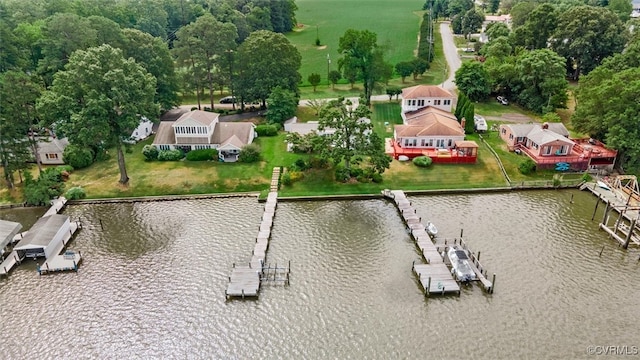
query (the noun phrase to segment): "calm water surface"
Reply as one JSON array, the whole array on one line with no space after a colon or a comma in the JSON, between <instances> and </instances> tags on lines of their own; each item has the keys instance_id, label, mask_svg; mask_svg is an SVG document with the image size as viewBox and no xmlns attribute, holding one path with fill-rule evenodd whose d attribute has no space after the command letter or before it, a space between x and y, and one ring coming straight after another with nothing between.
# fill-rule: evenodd
<instances>
[{"instance_id":1,"label":"calm water surface","mask_svg":"<svg viewBox=\"0 0 640 360\"><path fill-rule=\"evenodd\" d=\"M392 204L382 200L279 203L267 262L292 262L291 286L264 285L258 301L226 301L224 293L233 262L249 261L263 208L254 198L200 200L147 203L70 206L64 212L85 225L69 247L83 252L84 260L79 272L38 277L33 262L27 262L0 281L0 325L2 357L13 359L36 358L150 358L291 359L360 358L383 359L408 358L586 358L588 345L639 346L638 303L640 288L638 250L623 251L590 221L596 198L587 193L543 191L496 194L410 197L421 216L434 222L444 237L455 238L463 228L468 245L475 251L480 250L483 264L497 275L495 294L487 295L477 286L464 287L461 296L425 298L411 269L412 261L422 261ZM0 212L0 218L21 222L28 228L42 212L38 211L13 210Z\"/></svg>"}]
</instances>

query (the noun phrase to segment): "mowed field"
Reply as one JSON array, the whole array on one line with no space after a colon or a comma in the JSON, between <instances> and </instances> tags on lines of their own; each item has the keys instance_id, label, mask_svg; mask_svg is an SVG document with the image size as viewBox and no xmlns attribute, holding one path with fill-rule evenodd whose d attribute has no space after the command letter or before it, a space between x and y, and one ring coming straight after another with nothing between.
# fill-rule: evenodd
<instances>
[{"instance_id":1,"label":"mowed field","mask_svg":"<svg viewBox=\"0 0 640 360\"><path fill-rule=\"evenodd\" d=\"M392 64L402 61L412 60L417 49L419 28L424 0L296 0L298 10L296 14L297 23L303 25L285 36L297 47L302 56L302 65L300 71L304 85L308 85L307 77L313 72L321 74L322 84L327 84L327 69L337 70L339 57L338 48L339 39L347 29L368 30L377 34L378 43L387 47L386 60ZM315 45L316 36L321 40L321 47ZM331 58L328 65L327 55Z\"/></svg>"}]
</instances>

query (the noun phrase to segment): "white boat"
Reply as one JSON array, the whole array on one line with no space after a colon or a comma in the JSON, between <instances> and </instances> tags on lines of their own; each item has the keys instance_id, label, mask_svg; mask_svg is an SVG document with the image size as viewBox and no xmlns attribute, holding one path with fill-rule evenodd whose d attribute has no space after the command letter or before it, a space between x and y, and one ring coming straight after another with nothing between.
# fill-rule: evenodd
<instances>
[{"instance_id":1,"label":"white boat","mask_svg":"<svg viewBox=\"0 0 640 360\"><path fill-rule=\"evenodd\" d=\"M465 252L465 251L457 249L453 247L448 250L448 253L447 253L451 263L452 269L451 271L459 281L466 282L472 281L477 279L475 273L469 264L469 260Z\"/></svg>"},{"instance_id":2,"label":"white boat","mask_svg":"<svg viewBox=\"0 0 640 360\"><path fill-rule=\"evenodd\" d=\"M597 186L606 190L610 190L610 187L605 183L601 181L597 181Z\"/></svg>"},{"instance_id":3,"label":"white boat","mask_svg":"<svg viewBox=\"0 0 640 360\"><path fill-rule=\"evenodd\" d=\"M399 155L398 157L398 161L404 162L409 160L409 157L405 155Z\"/></svg>"},{"instance_id":4,"label":"white boat","mask_svg":"<svg viewBox=\"0 0 640 360\"><path fill-rule=\"evenodd\" d=\"M436 227L433 223L429 222L428 221L425 228L428 234L432 237L436 237L438 231Z\"/></svg>"}]
</instances>

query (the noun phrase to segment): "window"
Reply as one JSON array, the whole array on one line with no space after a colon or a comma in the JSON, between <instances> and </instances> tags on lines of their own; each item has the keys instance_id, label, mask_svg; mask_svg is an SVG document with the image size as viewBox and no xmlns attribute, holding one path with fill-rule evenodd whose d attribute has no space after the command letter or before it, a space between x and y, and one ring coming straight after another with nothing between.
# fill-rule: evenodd
<instances>
[{"instance_id":1,"label":"window","mask_svg":"<svg viewBox=\"0 0 640 360\"><path fill-rule=\"evenodd\" d=\"M436 105L441 105L441 100L434 100L434 105L435 105L438 106Z\"/></svg>"},{"instance_id":2,"label":"window","mask_svg":"<svg viewBox=\"0 0 640 360\"><path fill-rule=\"evenodd\" d=\"M444 105L450 105L451 104L451 100L444 100Z\"/></svg>"},{"instance_id":3,"label":"window","mask_svg":"<svg viewBox=\"0 0 640 360\"><path fill-rule=\"evenodd\" d=\"M421 139L421 145L419 146L424 147L425 147L426 141L426 139Z\"/></svg>"},{"instance_id":4,"label":"window","mask_svg":"<svg viewBox=\"0 0 640 360\"><path fill-rule=\"evenodd\" d=\"M506 129L504 128L501 129L502 134L506 134Z\"/></svg>"},{"instance_id":5,"label":"window","mask_svg":"<svg viewBox=\"0 0 640 360\"><path fill-rule=\"evenodd\" d=\"M524 137L517 137L516 140L516 142L520 143L524 141Z\"/></svg>"},{"instance_id":6,"label":"window","mask_svg":"<svg viewBox=\"0 0 640 360\"><path fill-rule=\"evenodd\" d=\"M427 146L432 147L433 147L433 139L429 139L429 145Z\"/></svg>"},{"instance_id":7,"label":"window","mask_svg":"<svg viewBox=\"0 0 640 360\"><path fill-rule=\"evenodd\" d=\"M51 154L45 154L46 159L58 159L58 154L54 153L49 153Z\"/></svg>"},{"instance_id":8,"label":"window","mask_svg":"<svg viewBox=\"0 0 640 360\"><path fill-rule=\"evenodd\" d=\"M448 141L448 145L446 146L451 147L452 145L452 139L449 139Z\"/></svg>"},{"instance_id":9,"label":"window","mask_svg":"<svg viewBox=\"0 0 640 360\"><path fill-rule=\"evenodd\" d=\"M417 144L417 139L415 138L413 138L411 142L411 146L415 147Z\"/></svg>"},{"instance_id":10,"label":"window","mask_svg":"<svg viewBox=\"0 0 640 360\"><path fill-rule=\"evenodd\" d=\"M552 151L552 147L550 146L546 146L544 147L543 148L543 155L550 155Z\"/></svg>"},{"instance_id":11,"label":"window","mask_svg":"<svg viewBox=\"0 0 640 360\"><path fill-rule=\"evenodd\" d=\"M512 140L514 136L512 135L514 134L509 134L509 139Z\"/></svg>"},{"instance_id":12,"label":"window","mask_svg":"<svg viewBox=\"0 0 640 360\"><path fill-rule=\"evenodd\" d=\"M424 106L424 101L425 103L424 99L420 99L419 101L418 99L418 106Z\"/></svg>"},{"instance_id":13,"label":"window","mask_svg":"<svg viewBox=\"0 0 640 360\"><path fill-rule=\"evenodd\" d=\"M170 150L170 146L168 145L161 145L159 146L160 150Z\"/></svg>"}]
</instances>

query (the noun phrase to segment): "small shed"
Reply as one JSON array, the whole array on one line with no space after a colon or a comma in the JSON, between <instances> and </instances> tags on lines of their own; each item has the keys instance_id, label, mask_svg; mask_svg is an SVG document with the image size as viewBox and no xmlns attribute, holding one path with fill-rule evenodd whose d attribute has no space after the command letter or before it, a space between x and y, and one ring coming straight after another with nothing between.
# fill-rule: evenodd
<instances>
[{"instance_id":1,"label":"small shed","mask_svg":"<svg viewBox=\"0 0 640 360\"><path fill-rule=\"evenodd\" d=\"M17 233L21 230L22 226L20 223L2 220L0 220L0 253L2 253L3 249L9 244Z\"/></svg>"},{"instance_id":2,"label":"small shed","mask_svg":"<svg viewBox=\"0 0 640 360\"><path fill-rule=\"evenodd\" d=\"M14 248L20 258L27 257L31 258L42 257L48 258L56 255L62 250L63 244L63 240L66 234L71 231L70 226L70 218L66 215L55 214L40 218L23 237L23 238Z\"/></svg>"}]
</instances>

